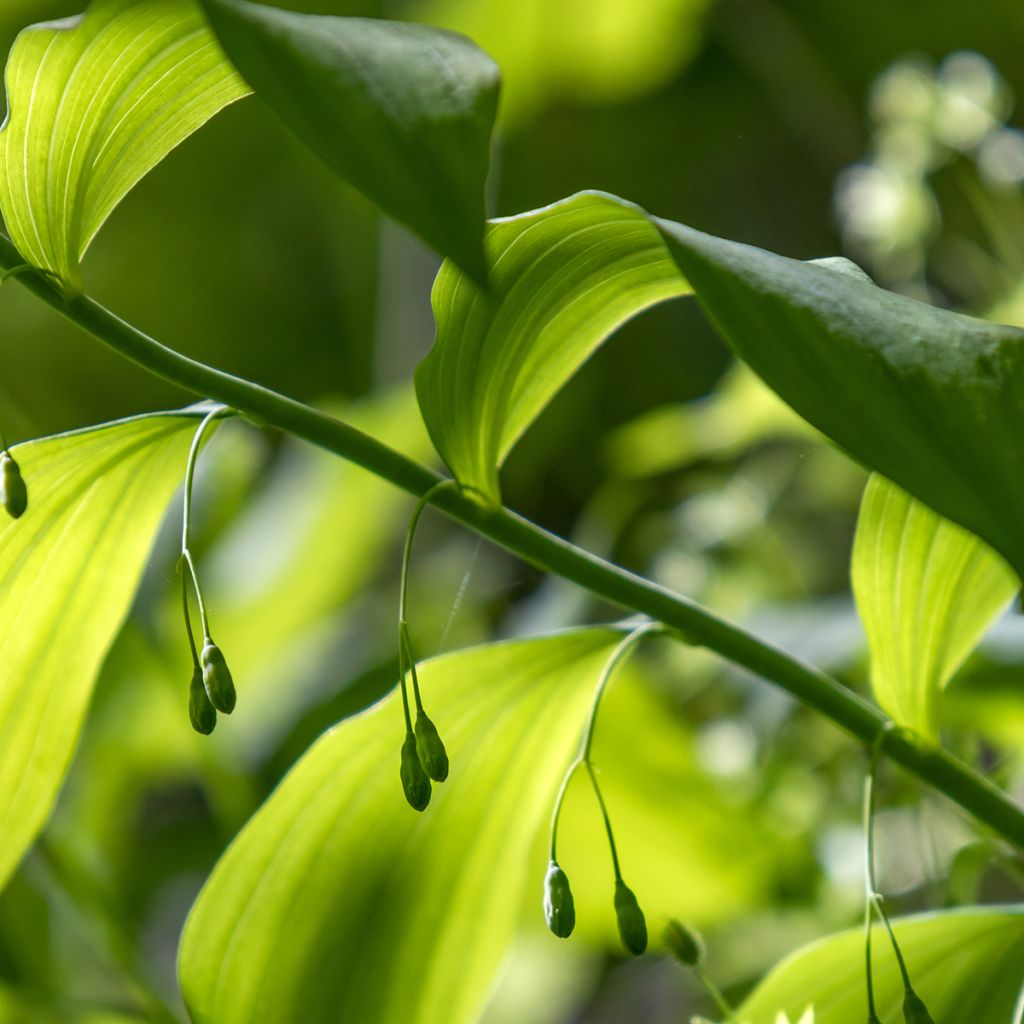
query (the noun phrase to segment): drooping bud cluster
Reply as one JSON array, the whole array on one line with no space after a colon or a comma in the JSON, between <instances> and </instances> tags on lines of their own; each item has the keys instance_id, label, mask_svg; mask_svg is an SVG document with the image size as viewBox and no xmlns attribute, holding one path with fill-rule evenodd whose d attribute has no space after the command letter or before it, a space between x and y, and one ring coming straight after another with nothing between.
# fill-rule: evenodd
<instances>
[{"instance_id":1,"label":"drooping bud cluster","mask_svg":"<svg viewBox=\"0 0 1024 1024\"><path fill-rule=\"evenodd\" d=\"M6 512L14 519L20 518L28 508L28 496L27 487L20 471L20 467L8 450L4 450L0 455L0 499Z\"/></svg>"},{"instance_id":2,"label":"drooping bud cluster","mask_svg":"<svg viewBox=\"0 0 1024 1024\"><path fill-rule=\"evenodd\" d=\"M222 406L218 406L206 415L198 427L190 450L185 474L182 549L179 570L182 574L182 596L184 621L194 670L189 685L188 711L190 723L197 732L208 735L215 729L218 712L231 715L236 703L236 692L233 678L222 652L212 639L201 587L190 547L192 485L196 462L204 433L213 420L229 412ZM197 652L189 608L189 580L191 580L198 606L203 639L202 654Z\"/></svg>"},{"instance_id":3,"label":"drooping bud cluster","mask_svg":"<svg viewBox=\"0 0 1024 1024\"><path fill-rule=\"evenodd\" d=\"M569 786L577 770L582 767L586 769L599 805L610 848L615 885L613 902L619 935L624 948L633 956L640 956L646 951L648 943L647 922L636 895L623 879L611 821L590 756L597 716L603 694L615 668L643 636L660 627L653 624L646 624L628 634L618 645L606 664L597 685L589 719L581 744L580 753L568 768L561 784L552 816L549 867L545 878L543 907L548 928L558 938L568 938L575 924L575 908L568 878L556 857L558 826L561 812Z\"/></svg>"},{"instance_id":4,"label":"drooping bud cluster","mask_svg":"<svg viewBox=\"0 0 1024 1024\"><path fill-rule=\"evenodd\" d=\"M431 781L443 784L448 777L450 765L447 750L434 723L425 711L406 616L409 571L412 547L417 525L424 509L438 492L447 487L454 485L454 481L446 480L433 485L419 500L415 508L407 530L402 562L399 609L399 680L406 726L406 735L401 754L401 780L407 801L416 811L422 811L428 806L432 791ZM407 684L407 674L411 677L416 717L413 725Z\"/></svg>"}]
</instances>

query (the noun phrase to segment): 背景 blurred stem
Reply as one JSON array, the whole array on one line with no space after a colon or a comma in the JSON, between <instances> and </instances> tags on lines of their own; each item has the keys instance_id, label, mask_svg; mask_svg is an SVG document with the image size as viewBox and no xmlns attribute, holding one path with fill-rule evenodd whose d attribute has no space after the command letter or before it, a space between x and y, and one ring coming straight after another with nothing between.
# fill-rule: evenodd
<instances>
[{"instance_id":1,"label":"\u80cc\u666f blurred stem","mask_svg":"<svg viewBox=\"0 0 1024 1024\"><path fill-rule=\"evenodd\" d=\"M668 589L590 554L503 507L485 505L465 489L440 488L431 503L447 515L543 571L572 582L613 603L646 616L681 633L689 642L706 648L778 686L827 717L864 744L873 745L889 720L881 711L831 677ZM60 314L133 362L190 392L226 404L251 419L286 432L343 457L420 498L443 479L438 473L333 417L262 386L208 366L165 347L86 296L66 299L42 273L21 273L16 280ZM884 738L885 756L907 769L1017 847L1024 848L1024 811L997 787L944 750L894 730ZM0 271L25 263L10 240L0 234Z\"/></svg>"}]
</instances>

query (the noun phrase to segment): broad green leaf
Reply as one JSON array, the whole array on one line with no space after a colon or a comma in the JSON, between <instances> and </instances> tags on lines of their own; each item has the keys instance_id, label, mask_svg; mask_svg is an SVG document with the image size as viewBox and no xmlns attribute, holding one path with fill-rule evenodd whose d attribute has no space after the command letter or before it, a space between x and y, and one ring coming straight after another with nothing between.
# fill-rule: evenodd
<instances>
[{"instance_id":1,"label":"broad green leaf","mask_svg":"<svg viewBox=\"0 0 1024 1024\"><path fill-rule=\"evenodd\" d=\"M0 207L12 239L28 263L56 274L70 292L80 290L80 261L96 233L125 194L169 152L226 105L246 94L249 90L226 61L194 0L94 0L84 16L29 27L18 36L7 65L8 118L0 134Z\"/></svg>"},{"instance_id":2,"label":"broad green leaf","mask_svg":"<svg viewBox=\"0 0 1024 1024\"><path fill-rule=\"evenodd\" d=\"M0 520L0 665L0 833L5 837L0 854L0 884L6 880L48 816L71 759L99 667L128 610L159 521L181 477L196 417L184 413L143 417L20 445L12 449L29 487L29 509L20 520Z\"/></svg>"},{"instance_id":3,"label":"broad green leaf","mask_svg":"<svg viewBox=\"0 0 1024 1024\"><path fill-rule=\"evenodd\" d=\"M235 0L202 0L224 49L261 100L338 175L482 283L487 279L482 244L485 220L484 186L489 164L490 139L497 108L500 73L492 60L467 38L441 29L384 20L306 15Z\"/></svg>"},{"instance_id":4,"label":"broad green leaf","mask_svg":"<svg viewBox=\"0 0 1024 1024\"><path fill-rule=\"evenodd\" d=\"M397 693L324 735L306 754L226 852L195 904L183 936L178 966L183 990L194 1024L291 1024L298 1020L403 1024L464 1024L478 1015L516 925L535 832L547 821L558 782L578 740L596 676L619 634L608 630L584 630L545 638L475 647L424 663L419 674L427 704L449 747L453 771L446 784L435 786L430 808L420 816L404 803L398 777L403 715Z\"/></svg>"},{"instance_id":5,"label":"broad green leaf","mask_svg":"<svg viewBox=\"0 0 1024 1024\"><path fill-rule=\"evenodd\" d=\"M937 741L939 730L938 704L940 692L1000 611L1008 604L1020 583L1008 565L981 540L933 512L877 473L870 478L862 500L852 560L852 583L858 609L865 626L871 658L871 679L876 698L897 722Z\"/></svg>"},{"instance_id":6,"label":"broad green leaf","mask_svg":"<svg viewBox=\"0 0 1024 1024\"><path fill-rule=\"evenodd\" d=\"M753 247L719 239L673 223L659 222L670 248L713 324L739 354L788 404L861 463L880 472L940 514L980 536L1008 560L1020 576L1024 569L1024 448L1018 442L1024 422L1024 331L945 311L885 291L852 275L775 255Z\"/></svg>"},{"instance_id":7,"label":"broad green leaf","mask_svg":"<svg viewBox=\"0 0 1024 1024\"><path fill-rule=\"evenodd\" d=\"M490 224L484 241L492 280L488 294L481 291L449 262L441 268L431 297L437 324L437 343L416 371L417 394L427 427L437 449L458 480L492 500L499 499L498 469L518 439L577 369L616 328L645 308L688 291L657 230L642 209L607 195L588 191L539 210Z\"/></svg>"},{"instance_id":8,"label":"broad green leaf","mask_svg":"<svg viewBox=\"0 0 1024 1024\"><path fill-rule=\"evenodd\" d=\"M1020 907L984 907L930 914L898 920L893 923L914 985L938 1024L1010 1024L1024 978L1024 914ZM779 1010L797 1021L808 1006L813 1006L815 1024L863 1024L866 1019L864 936L862 929L853 929L799 950L776 967L738 1011L737 1019L747 1024L775 1024ZM882 925L873 929L873 962L879 1017L886 1022L902 1020L902 980Z\"/></svg>"}]
</instances>

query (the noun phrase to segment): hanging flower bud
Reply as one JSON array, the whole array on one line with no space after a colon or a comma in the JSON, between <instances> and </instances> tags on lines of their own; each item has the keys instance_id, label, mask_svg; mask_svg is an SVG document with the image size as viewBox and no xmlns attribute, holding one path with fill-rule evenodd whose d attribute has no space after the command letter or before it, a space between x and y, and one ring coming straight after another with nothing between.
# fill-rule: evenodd
<instances>
[{"instance_id":1,"label":"hanging flower bud","mask_svg":"<svg viewBox=\"0 0 1024 1024\"><path fill-rule=\"evenodd\" d=\"M704 956L704 948L700 936L675 919L671 919L665 928L662 935L664 943L669 952L681 962L689 966L695 966L703 962Z\"/></svg>"},{"instance_id":2,"label":"hanging flower bud","mask_svg":"<svg viewBox=\"0 0 1024 1024\"><path fill-rule=\"evenodd\" d=\"M27 510L28 498L27 488L17 463L7 450L0 454L0 500L8 514L14 519L18 519Z\"/></svg>"},{"instance_id":3,"label":"hanging flower bud","mask_svg":"<svg viewBox=\"0 0 1024 1024\"><path fill-rule=\"evenodd\" d=\"M903 1011L906 1024L934 1024L933 1019L924 1003L912 988L908 987L905 993Z\"/></svg>"},{"instance_id":4,"label":"hanging flower bud","mask_svg":"<svg viewBox=\"0 0 1024 1024\"><path fill-rule=\"evenodd\" d=\"M417 715L415 729L416 748L419 760L428 777L437 782L445 782L449 773L449 761L445 747L434 724L424 711L420 710Z\"/></svg>"},{"instance_id":5,"label":"hanging flower bud","mask_svg":"<svg viewBox=\"0 0 1024 1024\"><path fill-rule=\"evenodd\" d=\"M614 902L620 936L624 946L633 956L640 956L646 951L648 939L646 921L635 895L620 878L616 883Z\"/></svg>"},{"instance_id":6,"label":"hanging flower bud","mask_svg":"<svg viewBox=\"0 0 1024 1024\"><path fill-rule=\"evenodd\" d=\"M197 666L194 670L189 689L189 714L191 725L196 732L208 736L215 728L217 717L217 711L210 702L205 689L202 670Z\"/></svg>"},{"instance_id":7,"label":"hanging flower bud","mask_svg":"<svg viewBox=\"0 0 1024 1024\"><path fill-rule=\"evenodd\" d=\"M573 931L575 924L575 914L574 901L567 875L555 860L551 860L545 877L543 905L545 917L549 930L558 938L568 938Z\"/></svg>"},{"instance_id":8,"label":"hanging flower bud","mask_svg":"<svg viewBox=\"0 0 1024 1024\"><path fill-rule=\"evenodd\" d=\"M412 808L418 811L424 811L430 802L432 790L430 780L421 763L417 751L416 737L410 732L404 741L401 752L401 767L400 774L405 797Z\"/></svg>"},{"instance_id":9,"label":"hanging flower bud","mask_svg":"<svg viewBox=\"0 0 1024 1024\"><path fill-rule=\"evenodd\" d=\"M236 697L232 676L221 651L211 640L207 639L200 657L204 686L210 702L216 710L229 715L235 707Z\"/></svg>"}]
</instances>

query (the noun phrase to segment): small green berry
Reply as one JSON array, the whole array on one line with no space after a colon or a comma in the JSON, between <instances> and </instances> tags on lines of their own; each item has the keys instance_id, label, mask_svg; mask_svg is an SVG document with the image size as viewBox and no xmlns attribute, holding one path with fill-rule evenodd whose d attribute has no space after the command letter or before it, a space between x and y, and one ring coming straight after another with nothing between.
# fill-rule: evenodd
<instances>
[{"instance_id":1,"label":"small green berry","mask_svg":"<svg viewBox=\"0 0 1024 1024\"><path fill-rule=\"evenodd\" d=\"M420 710L417 715L415 726L416 750L421 764L429 778L437 782L445 782L449 773L449 759L444 745L434 724L424 711Z\"/></svg>"},{"instance_id":2,"label":"small green berry","mask_svg":"<svg viewBox=\"0 0 1024 1024\"><path fill-rule=\"evenodd\" d=\"M211 640L207 639L200 657L204 686L210 702L216 710L229 715L235 707L236 697L232 676L221 651Z\"/></svg>"},{"instance_id":3,"label":"small green berry","mask_svg":"<svg viewBox=\"0 0 1024 1024\"><path fill-rule=\"evenodd\" d=\"M189 714L191 725L196 732L208 736L215 728L218 713L209 700L205 688L202 670L197 666L194 671L189 688Z\"/></svg>"},{"instance_id":4,"label":"small green berry","mask_svg":"<svg viewBox=\"0 0 1024 1024\"><path fill-rule=\"evenodd\" d=\"M412 808L418 811L426 810L431 798L432 789L430 780L419 759L415 735L408 733L401 749L401 767L400 774L405 797Z\"/></svg>"},{"instance_id":5,"label":"small green berry","mask_svg":"<svg viewBox=\"0 0 1024 1024\"><path fill-rule=\"evenodd\" d=\"M907 987L903 1005L903 1011L906 1024L934 1024L933 1019L924 1003L912 988Z\"/></svg>"},{"instance_id":6,"label":"small green berry","mask_svg":"<svg viewBox=\"0 0 1024 1024\"><path fill-rule=\"evenodd\" d=\"M681 962L689 966L696 966L704 960L704 951L703 944L699 936L676 919L671 919L663 931L663 941L668 951Z\"/></svg>"},{"instance_id":7,"label":"small green berry","mask_svg":"<svg viewBox=\"0 0 1024 1024\"><path fill-rule=\"evenodd\" d=\"M646 951L648 939L645 917L632 890L620 879L616 883L614 903L621 940L628 952L635 956L640 956Z\"/></svg>"},{"instance_id":8,"label":"small green berry","mask_svg":"<svg viewBox=\"0 0 1024 1024\"><path fill-rule=\"evenodd\" d=\"M28 506L28 492L18 464L7 450L0 454L0 500L8 514L15 519L21 518Z\"/></svg>"},{"instance_id":9,"label":"small green berry","mask_svg":"<svg viewBox=\"0 0 1024 1024\"><path fill-rule=\"evenodd\" d=\"M575 922L575 914L574 901L567 875L555 860L551 860L545 877L543 905L545 917L549 930L558 938L568 938L574 930Z\"/></svg>"}]
</instances>

